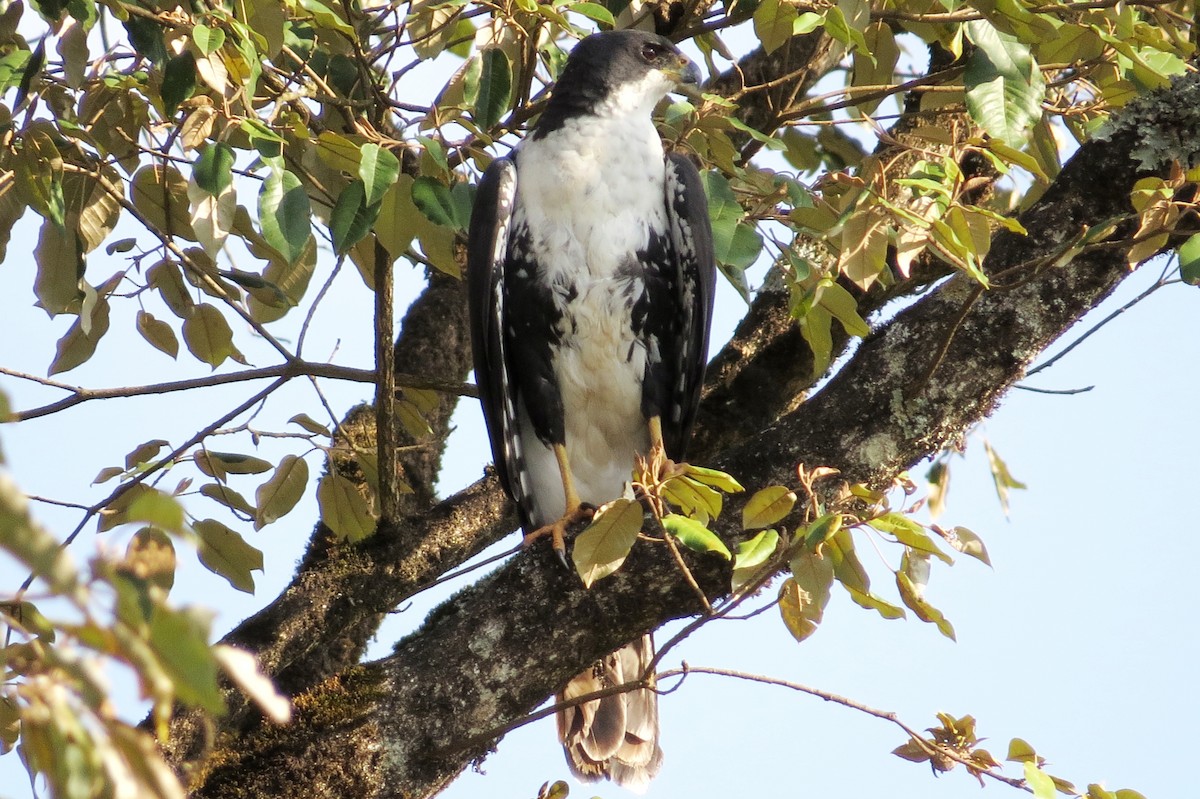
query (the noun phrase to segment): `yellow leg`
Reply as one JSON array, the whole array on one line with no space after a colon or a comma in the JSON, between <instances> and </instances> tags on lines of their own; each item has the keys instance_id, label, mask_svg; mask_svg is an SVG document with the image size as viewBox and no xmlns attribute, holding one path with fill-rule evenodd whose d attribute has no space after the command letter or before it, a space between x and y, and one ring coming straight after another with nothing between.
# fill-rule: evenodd
<instances>
[{"instance_id":1,"label":"yellow leg","mask_svg":"<svg viewBox=\"0 0 1200 799\"><path fill-rule=\"evenodd\" d=\"M576 488L565 445L555 443L553 450L559 469L564 492L566 511L581 505Z\"/></svg>"},{"instance_id":2,"label":"yellow leg","mask_svg":"<svg viewBox=\"0 0 1200 799\"><path fill-rule=\"evenodd\" d=\"M648 423L650 436L650 451L652 455L656 451L661 451L665 454L665 446L662 431L661 416L654 416L650 418Z\"/></svg>"},{"instance_id":3,"label":"yellow leg","mask_svg":"<svg viewBox=\"0 0 1200 799\"><path fill-rule=\"evenodd\" d=\"M594 507L582 503L577 492L565 445L555 444L553 450L559 468L565 499L565 507L563 515L553 523L541 527L528 534L524 540L526 546L537 539L547 535L551 537L552 546L561 561L566 565L565 533L568 528L582 521L590 520L594 512Z\"/></svg>"}]
</instances>

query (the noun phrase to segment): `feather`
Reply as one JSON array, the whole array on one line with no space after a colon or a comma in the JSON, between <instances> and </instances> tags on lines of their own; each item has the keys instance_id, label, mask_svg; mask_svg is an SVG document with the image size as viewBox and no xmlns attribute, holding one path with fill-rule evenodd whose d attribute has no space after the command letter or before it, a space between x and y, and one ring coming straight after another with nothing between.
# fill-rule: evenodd
<instances>
[{"instance_id":1,"label":"feather","mask_svg":"<svg viewBox=\"0 0 1200 799\"><path fill-rule=\"evenodd\" d=\"M582 780L593 781L606 777L626 788L641 793L661 768L663 756L658 740L657 693L651 688L638 688L563 709L557 716L559 734L571 771ZM611 654L585 672L572 679L556 698L560 703L594 692L638 680L646 670L654 654L652 638L647 635Z\"/></svg>"}]
</instances>

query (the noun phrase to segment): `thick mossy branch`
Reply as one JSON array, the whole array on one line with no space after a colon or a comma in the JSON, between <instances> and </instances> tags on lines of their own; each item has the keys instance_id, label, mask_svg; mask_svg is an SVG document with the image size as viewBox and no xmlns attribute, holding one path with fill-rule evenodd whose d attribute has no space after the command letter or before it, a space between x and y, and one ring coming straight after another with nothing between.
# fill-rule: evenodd
<instances>
[{"instance_id":1,"label":"thick mossy branch","mask_svg":"<svg viewBox=\"0 0 1200 799\"><path fill-rule=\"evenodd\" d=\"M697 612L697 599L658 546L638 546L622 571L586 592L542 550L528 552L444 604L388 658L353 670L359 685L370 685L338 716L341 682L320 684L301 699L298 724L250 733L224 750L198 796L252 795L341 796L351 784L355 795L375 797L429 797L497 743L496 728L521 717L592 659L666 620ZM1196 109L1196 80L1190 78L1145 103L1134 104L1106 138L1083 146L1036 206L1021 217L1029 236L999 235L987 262L997 288L983 293L962 277L949 280L868 338L844 370L812 399L715 460L749 487L791 481L796 462L836 466L850 479L880 485L944 445L989 413L1034 357L1102 299L1128 274L1122 247L1095 248L1061 267L1051 265L1081 228L1126 215L1131 185L1146 172L1135 154L1148 142L1161 141ZM693 570L707 596L717 600L728 588L727 562L713 556L694 560ZM346 782L335 786L312 769L316 762L355 765ZM728 508L718 532L735 538L737 506ZM1179 140L1174 158L1191 164L1198 149ZM1164 174L1168 163L1159 161L1154 170Z\"/></svg>"}]
</instances>

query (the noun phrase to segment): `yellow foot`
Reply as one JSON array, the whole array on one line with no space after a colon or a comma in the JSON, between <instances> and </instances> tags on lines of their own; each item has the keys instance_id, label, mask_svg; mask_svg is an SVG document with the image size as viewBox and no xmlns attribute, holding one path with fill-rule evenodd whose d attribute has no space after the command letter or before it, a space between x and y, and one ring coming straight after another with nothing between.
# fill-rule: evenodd
<instances>
[{"instance_id":1,"label":"yellow foot","mask_svg":"<svg viewBox=\"0 0 1200 799\"><path fill-rule=\"evenodd\" d=\"M552 546L560 561L567 567L565 540L565 532L574 526L583 522L590 522L594 515L596 508L589 504L580 502L566 511L562 516L553 523L540 527L526 535L523 540L523 546L529 546L536 540L549 535L551 539Z\"/></svg>"}]
</instances>

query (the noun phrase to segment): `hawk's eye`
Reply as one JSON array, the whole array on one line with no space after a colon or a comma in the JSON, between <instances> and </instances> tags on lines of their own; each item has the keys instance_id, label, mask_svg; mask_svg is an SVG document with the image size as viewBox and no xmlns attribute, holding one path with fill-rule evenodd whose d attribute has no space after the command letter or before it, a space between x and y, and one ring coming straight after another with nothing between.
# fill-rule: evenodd
<instances>
[{"instance_id":1,"label":"hawk's eye","mask_svg":"<svg viewBox=\"0 0 1200 799\"><path fill-rule=\"evenodd\" d=\"M648 62L652 62L660 58L664 51L662 46L648 43L643 46L641 53L643 58Z\"/></svg>"}]
</instances>

